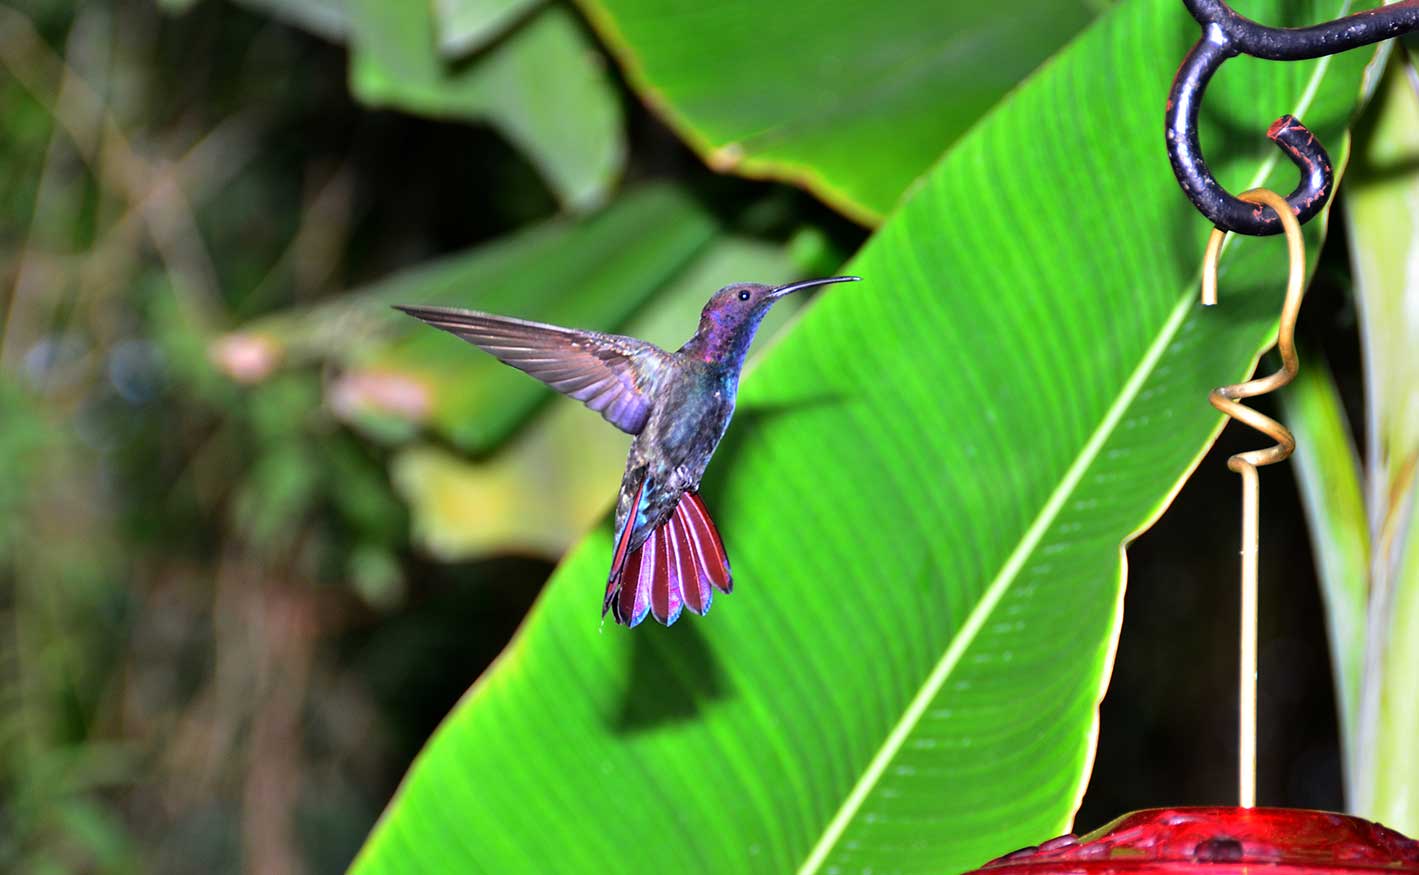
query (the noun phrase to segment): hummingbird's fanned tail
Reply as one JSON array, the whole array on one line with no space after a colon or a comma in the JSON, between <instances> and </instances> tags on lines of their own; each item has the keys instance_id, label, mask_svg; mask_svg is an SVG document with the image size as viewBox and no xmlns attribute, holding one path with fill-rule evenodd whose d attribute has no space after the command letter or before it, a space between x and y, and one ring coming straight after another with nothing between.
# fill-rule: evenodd
<instances>
[{"instance_id":1,"label":"hummingbird's fanned tail","mask_svg":"<svg viewBox=\"0 0 1419 875\"><path fill-rule=\"evenodd\" d=\"M684 607L697 614L704 614L711 607L713 588L729 594L732 589L732 576L721 538L697 493L685 491L669 517L635 550L628 549L636 514L628 519L619 538L603 607L603 616L609 608L617 623L631 627L640 623L648 613L664 625L673 624Z\"/></svg>"}]
</instances>

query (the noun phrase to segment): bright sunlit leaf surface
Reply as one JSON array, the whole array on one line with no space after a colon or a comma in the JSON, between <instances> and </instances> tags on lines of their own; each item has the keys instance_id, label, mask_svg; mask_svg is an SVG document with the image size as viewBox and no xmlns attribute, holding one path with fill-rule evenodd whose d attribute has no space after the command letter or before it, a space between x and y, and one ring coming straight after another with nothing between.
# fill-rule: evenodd
<instances>
[{"instance_id":1,"label":"bright sunlit leaf surface","mask_svg":"<svg viewBox=\"0 0 1419 875\"><path fill-rule=\"evenodd\" d=\"M865 223L876 224L939 155L1108 5L1104 0L1005 0L993 3L895 2L891 3L803 0L704 2L688 0L582 0L587 15L622 62L633 85L714 167L802 183L837 209Z\"/></svg>"}]
</instances>

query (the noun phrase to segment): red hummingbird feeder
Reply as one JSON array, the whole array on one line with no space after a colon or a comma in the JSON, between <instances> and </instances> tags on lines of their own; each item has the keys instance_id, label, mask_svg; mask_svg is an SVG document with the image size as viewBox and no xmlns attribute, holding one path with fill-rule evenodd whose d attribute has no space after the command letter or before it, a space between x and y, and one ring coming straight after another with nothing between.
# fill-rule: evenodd
<instances>
[{"instance_id":1,"label":"red hummingbird feeder","mask_svg":"<svg viewBox=\"0 0 1419 875\"><path fill-rule=\"evenodd\" d=\"M983 875L1238 875L1254 875L1263 869L1269 875L1374 875L1378 872L1408 875L1419 872L1419 843L1387 828L1359 818L1327 812L1279 808L1187 807L1151 809L1130 813L1083 837L1063 836L1000 858L975 871Z\"/></svg>"},{"instance_id":2,"label":"red hummingbird feeder","mask_svg":"<svg viewBox=\"0 0 1419 875\"><path fill-rule=\"evenodd\" d=\"M1086 836L1066 835L1002 856L967 875L1329 875L1419 875L1419 842L1384 826L1357 817L1322 811L1256 807L1257 555L1259 504L1257 466L1285 460L1296 445L1285 426L1241 404L1241 400L1270 392L1292 381L1298 369L1294 332L1305 282L1305 252L1301 224L1318 214L1333 190L1333 169L1324 148L1298 120L1283 115L1267 133L1302 171L1302 182L1288 198L1260 188L1234 198L1212 176L1200 152L1197 125L1202 93L1224 60L1242 53L1273 60L1310 60L1419 30L1419 0L1405 0L1309 28L1283 29L1265 27L1236 14L1221 0L1182 0L1205 33L1182 62L1168 99L1166 121L1167 147L1174 171L1185 194L1215 226L1202 263L1202 303L1215 304L1217 265L1226 231L1259 236L1285 232L1290 256L1290 274L1276 343L1284 367L1272 375L1213 390L1208 400L1223 413L1276 439L1276 445L1231 456L1227 466L1243 477L1240 663L1239 805L1148 809L1126 814Z\"/></svg>"}]
</instances>

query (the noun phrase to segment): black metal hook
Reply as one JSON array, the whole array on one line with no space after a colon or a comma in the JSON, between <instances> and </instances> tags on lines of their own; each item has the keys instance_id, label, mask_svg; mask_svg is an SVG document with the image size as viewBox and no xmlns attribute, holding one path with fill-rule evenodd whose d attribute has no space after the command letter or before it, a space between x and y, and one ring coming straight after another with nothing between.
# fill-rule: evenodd
<instances>
[{"instance_id":1,"label":"black metal hook","mask_svg":"<svg viewBox=\"0 0 1419 875\"><path fill-rule=\"evenodd\" d=\"M1208 82L1224 61L1241 53L1268 60L1306 60L1334 54L1419 30L1419 0L1408 0L1361 12L1327 23L1303 28L1270 28L1235 13L1223 0L1183 0L1184 5L1202 27L1202 36L1182 62L1171 88L1166 114L1167 149L1177 181L1193 203L1217 228L1255 236L1273 235L1282 231L1278 215L1269 207L1246 203L1228 193L1214 178L1201 153L1197 129L1200 105ZM1286 200L1303 224L1319 213L1332 192L1334 175L1329 156L1311 132L1298 120L1286 114L1272 124L1267 134L1300 169L1302 180Z\"/></svg>"}]
</instances>

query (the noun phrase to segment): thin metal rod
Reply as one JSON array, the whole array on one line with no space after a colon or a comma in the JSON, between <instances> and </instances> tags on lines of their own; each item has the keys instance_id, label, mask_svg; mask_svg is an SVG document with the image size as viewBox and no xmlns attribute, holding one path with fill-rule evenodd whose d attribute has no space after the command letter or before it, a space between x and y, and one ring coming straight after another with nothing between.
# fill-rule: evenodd
<instances>
[{"instance_id":1,"label":"thin metal rod","mask_svg":"<svg viewBox=\"0 0 1419 875\"><path fill-rule=\"evenodd\" d=\"M1256 745L1257 733L1258 666L1258 559L1259 479L1256 467L1248 466L1241 470L1243 499L1241 559L1241 589L1239 691L1239 806L1252 809L1256 803L1257 759Z\"/></svg>"},{"instance_id":2,"label":"thin metal rod","mask_svg":"<svg viewBox=\"0 0 1419 875\"><path fill-rule=\"evenodd\" d=\"M1202 28L1202 36L1182 61L1170 91L1165 118L1167 150L1178 182L1189 199L1217 228L1257 236L1281 233L1277 208L1250 205L1231 195L1214 178L1202 154L1198 133L1198 120L1205 89L1224 61L1241 53L1264 59L1290 61L1315 58L1369 45L1419 29L1419 0L1407 0L1356 13L1330 22L1306 28L1270 28L1236 14L1223 0L1182 0ZM1267 134L1298 167L1302 178L1287 200L1287 209L1306 223L1322 209L1333 189L1333 172L1329 156L1316 138L1296 119L1286 114L1272 124Z\"/></svg>"},{"instance_id":3,"label":"thin metal rod","mask_svg":"<svg viewBox=\"0 0 1419 875\"><path fill-rule=\"evenodd\" d=\"M1291 212L1284 198L1272 191L1259 189L1242 193L1241 202L1270 205L1280 217L1288 243L1289 269L1287 288L1278 331L1277 347L1282 359L1283 369L1265 377L1214 389L1209 396L1210 403L1225 414L1277 440L1276 446L1231 455L1227 466L1242 476L1241 599L1239 687L1239 804L1246 809L1256 806L1257 739L1257 690L1259 481L1257 467L1282 461L1294 451L1295 439L1283 425L1241 404L1241 400L1273 391L1293 381L1299 366L1293 337L1305 286L1305 246L1299 219ZM1217 301L1217 273L1224 234L1219 228L1211 235L1204 257L1202 277L1202 303L1211 306Z\"/></svg>"}]
</instances>

